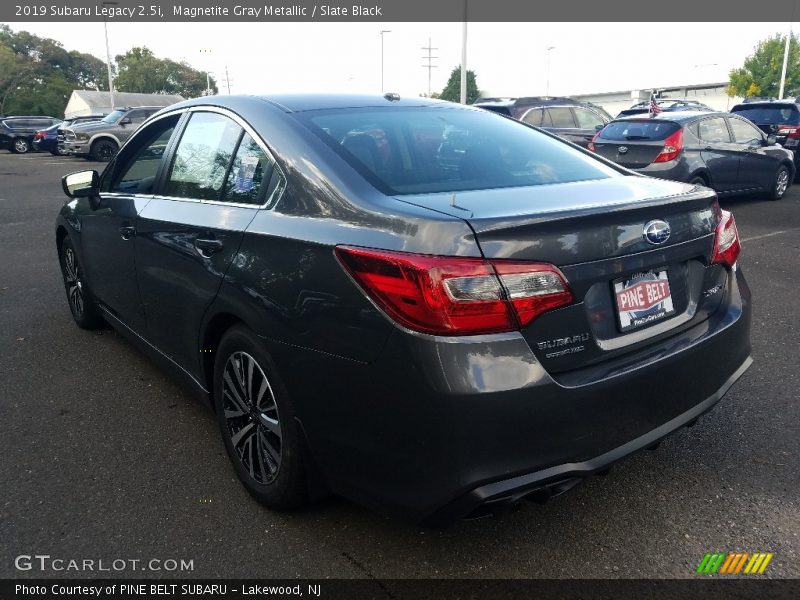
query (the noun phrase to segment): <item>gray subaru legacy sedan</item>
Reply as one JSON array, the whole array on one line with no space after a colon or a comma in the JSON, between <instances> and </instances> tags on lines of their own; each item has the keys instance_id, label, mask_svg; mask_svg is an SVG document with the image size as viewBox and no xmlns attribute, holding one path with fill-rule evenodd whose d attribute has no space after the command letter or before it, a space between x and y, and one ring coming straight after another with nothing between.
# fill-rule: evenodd
<instances>
[{"instance_id":1,"label":"gray subaru legacy sedan","mask_svg":"<svg viewBox=\"0 0 800 600\"><path fill-rule=\"evenodd\" d=\"M383 512L439 528L457 519L499 512L526 499L545 500L693 422L716 404L750 365L750 293L737 261L740 243L733 215L720 209L715 193L706 187L643 177L538 129L477 108L391 94L384 96L291 95L260 97L205 97L173 105L146 120L101 174L91 170L67 175L62 184L69 199L56 219L58 253L69 306L78 327L111 325L200 394L212 406L236 474L253 497L275 510L296 507L333 492Z\"/></svg>"}]
</instances>

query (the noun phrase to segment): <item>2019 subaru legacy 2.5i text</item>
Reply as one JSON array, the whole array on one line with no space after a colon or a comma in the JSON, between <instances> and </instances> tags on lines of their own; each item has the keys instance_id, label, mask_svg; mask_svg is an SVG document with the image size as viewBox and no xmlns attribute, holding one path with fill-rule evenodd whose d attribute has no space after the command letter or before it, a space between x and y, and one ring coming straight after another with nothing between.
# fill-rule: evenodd
<instances>
[{"instance_id":1,"label":"2019 subaru legacy 2.5i text","mask_svg":"<svg viewBox=\"0 0 800 600\"><path fill-rule=\"evenodd\" d=\"M285 96L200 98L169 107L150 118L120 150L101 175L90 170L66 176L62 182L69 199L56 220L58 251L70 308L78 326L89 328L108 322L208 399L215 409L225 446L240 480L255 498L273 508L292 508L330 491L382 511L432 526L495 511L529 497L543 500L691 422L711 408L750 365L750 294L738 264L739 240L733 216L720 209L714 192L705 187L641 177L534 128L479 109L424 99L360 96L290 95Z\"/></svg>"}]
</instances>

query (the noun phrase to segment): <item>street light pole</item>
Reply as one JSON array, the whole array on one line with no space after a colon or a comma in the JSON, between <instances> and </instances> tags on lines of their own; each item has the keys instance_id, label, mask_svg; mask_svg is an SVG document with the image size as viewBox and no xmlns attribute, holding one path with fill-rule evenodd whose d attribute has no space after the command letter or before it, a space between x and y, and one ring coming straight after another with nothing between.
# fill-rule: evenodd
<instances>
[{"instance_id":1,"label":"street light pole","mask_svg":"<svg viewBox=\"0 0 800 600\"><path fill-rule=\"evenodd\" d=\"M468 11L468 0L464 0L464 20L462 26L462 55L461 62L460 85L460 104L467 104L467 33Z\"/></svg>"},{"instance_id":2,"label":"street light pole","mask_svg":"<svg viewBox=\"0 0 800 600\"><path fill-rule=\"evenodd\" d=\"M206 64L206 83L207 83L205 92L205 96L211 95L210 82L210 71L208 68L208 64ZM211 49L202 48L198 51L202 54L208 54L210 57ZM209 61L203 61L207 63Z\"/></svg>"},{"instance_id":3,"label":"street light pole","mask_svg":"<svg viewBox=\"0 0 800 600\"><path fill-rule=\"evenodd\" d=\"M791 24L789 30L786 40L783 59L781 79L780 81L779 98L780 100L784 99L785 84L788 61L790 45L792 35Z\"/></svg>"},{"instance_id":4,"label":"street light pole","mask_svg":"<svg viewBox=\"0 0 800 600\"><path fill-rule=\"evenodd\" d=\"M104 28L107 62L107 69L110 98L110 107L112 113L115 109L115 104L111 62L109 42L107 24L107 20L104 16ZM115 5L119 4L117 2L107 1L102 3L103 6Z\"/></svg>"},{"instance_id":5,"label":"street light pole","mask_svg":"<svg viewBox=\"0 0 800 600\"><path fill-rule=\"evenodd\" d=\"M390 30L380 30L381 42L381 93L385 92L384 91L384 34L392 32Z\"/></svg>"},{"instance_id":6,"label":"street light pole","mask_svg":"<svg viewBox=\"0 0 800 600\"><path fill-rule=\"evenodd\" d=\"M548 46L546 50L546 96L549 96L550 80L550 53L556 46Z\"/></svg>"}]
</instances>

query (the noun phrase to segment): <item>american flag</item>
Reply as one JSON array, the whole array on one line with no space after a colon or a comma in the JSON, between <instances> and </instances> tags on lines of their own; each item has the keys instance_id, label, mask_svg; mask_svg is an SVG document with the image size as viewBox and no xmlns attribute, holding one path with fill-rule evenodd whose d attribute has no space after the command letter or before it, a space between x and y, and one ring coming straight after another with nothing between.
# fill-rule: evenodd
<instances>
[{"instance_id":1,"label":"american flag","mask_svg":"<svg viewBox=\"0 0 800 600\"><path fill-rule=\"evenodd\" d=\"M650 103L650 113L651 115L655 115L661 113L662 111L657 102L655 96L655 94L651 94Z\"/></svg>"}]
</instances>

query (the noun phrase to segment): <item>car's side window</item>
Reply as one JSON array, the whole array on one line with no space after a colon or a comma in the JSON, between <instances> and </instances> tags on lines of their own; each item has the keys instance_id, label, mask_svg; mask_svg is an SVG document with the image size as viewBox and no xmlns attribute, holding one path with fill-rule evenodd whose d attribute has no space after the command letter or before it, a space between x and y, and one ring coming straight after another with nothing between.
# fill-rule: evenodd
<instances>
[{"instance_id":1,"label":"car's side window","mask_svg":"<svg viewBox=\"0 0 800 600\"><path fill-rule=\"evenodd\" d=\"M160 119L137 134L133 144L126 146L121 154L116 159L117 168L105 191L130 194L151 194L154 188L156 176L165 150L178 122L180 114Z\"/></svg>"},{"instance_id":2,"label":"car's side window","mask_svg":"<svg viewBox=\"0 0 800 600\"><path fill-rule=\"evenodd\" d=\"M527 112L523 118L523 122L536 126L542 126L542 117L543 109L532 109Z\"/></svg>"},{"instance_id":3,"label":"car's side window","mask_svg":"<svg viewBox=\"0 0 800 600\"><path fill-rule=\"evenodd\" d=\"M570 108L566 107L552 107L548 109L552 122L552 126L556 128L575 128L575 123Z\"/></svg>"},{"instance_id":4,"label":"car's side window","mask_svg":"<svg viewBox=\"0 0 800 600\"><path fill-rule=\"evenodd\" d=\"M132 123L140 123L144 121L146 117L146 110L132 110L125 116L130 119Z\"/></svg>"},{"instance_id":5,"label":"car's side window","mask_svg":"<svg viewBox=\"0 0 800 600\"><path fill-rule=\"evenodd\" d=\"M710 142L730 142L731 140L729 132L724 119L720 117L715 117L700 121L699 126L699 136L703 141Z\"/></svg>"},{"instance_id":6,"label":"car's side window","mask_svg":"<svg viewBox=\"0 0 800 600\"><path fill-rule=\"evenodd\" d=\"M248 204L259 204L263 203L261 191L265 176L271 172L272 166L270 159L264 151L249 134L245 134L241 140L229 172L225 187L225 193L222 197L223 201Z\"/></svg>"},{"instance_id":7,"label":"car's side window","mask_svg":"<svg viewBox=\"0 0 800 600\"><path fill-rule=\"evenodd\" d=\"M762 142L763 137L760 130L742 120L735 118L730 118L728 121L731 126L736 143L749 145Z\"/></svg>"},{"instance_id":8,"label":"car's side window","mask_svg":"<svg viewBox=\"0 0 800 600\"><path fill-rule=\"evenodd\" d=\"M228 117L216 113L206 112L193 112L177 147L164 193L167 196L209 200L220 200L227 172L242 133L242 128Z\"/></svg>"},{"instance_id":9,"label":"car's side window","mask_svg":"<svg viewBox=\"0 0 800 600\"><path fill-rule=\"evenodd\" d=\"M579 128L586 129L595 129L596 126L601 126L605 125L605 121L598 115L591 110L580 107L574 107L573 109Z\"/></svg>"}]
</instances>

